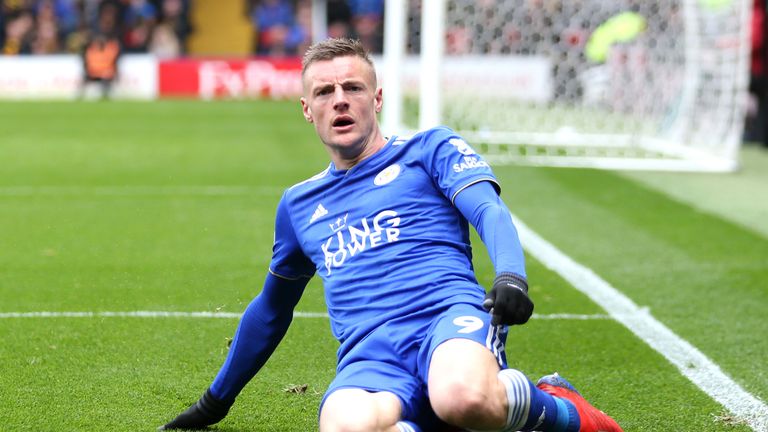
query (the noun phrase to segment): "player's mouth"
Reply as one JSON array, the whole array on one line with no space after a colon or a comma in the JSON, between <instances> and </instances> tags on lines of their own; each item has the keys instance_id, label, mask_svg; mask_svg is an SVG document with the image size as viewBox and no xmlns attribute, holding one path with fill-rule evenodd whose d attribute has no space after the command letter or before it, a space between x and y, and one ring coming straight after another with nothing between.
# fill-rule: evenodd
<instances>
[{"instance_id":1,"label":"player's mouth","mask_svg":"<svg viewBox=\"0 0 768 432\"><path fill-rule=\"evenodd\" d=\"M355 123L352 117L347 115L342 115L335 117L332 123L333 129L338 132L344 132L348 131L352 129Z\"/></svg>"}]
</instances>

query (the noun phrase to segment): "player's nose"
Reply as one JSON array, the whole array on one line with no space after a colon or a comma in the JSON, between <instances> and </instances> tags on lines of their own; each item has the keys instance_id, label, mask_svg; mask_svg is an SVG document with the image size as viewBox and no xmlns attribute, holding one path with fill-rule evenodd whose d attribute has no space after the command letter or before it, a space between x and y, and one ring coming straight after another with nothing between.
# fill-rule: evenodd
<instances>
[{"instance_id":1,"label":"player's nose","mask_svg":"<svg viewBox=\"0 0 768 432\"><path fill-rule=\"evenodd\" d=\"M345 90L340 86L336 86L334 91L333 102L334 109L339 110L347 109L349 107L349 103L346 94Z\"/></svg>"}]
</instances>

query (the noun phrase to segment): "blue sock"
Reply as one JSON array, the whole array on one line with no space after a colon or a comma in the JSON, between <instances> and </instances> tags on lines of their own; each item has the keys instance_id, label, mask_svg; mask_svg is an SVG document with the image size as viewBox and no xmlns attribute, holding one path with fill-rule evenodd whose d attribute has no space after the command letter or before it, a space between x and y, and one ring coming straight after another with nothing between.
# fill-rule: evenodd
<instances>
[{"instance_id":1,"label":"blue sock","mask_svg":"<svg viewBox=\"0 0 768 432\"><path fill-rule=\"evenodd\" d=\"M396 428L397 426L399 432L423 432L421 428L414 423L413 422L401 420L402 421L400 421L396 423Z\"/></svg>"},{"instance_id":2,"label":"blue sock","mask_svg":"<svg viewBox=\"0 0 768 432\"><path fill-rule=\"evenodd\" d=\"M549 432L578 432L580 422L574 406L568 401L553 396L537 388L522 372L512 369L506 369L499 372L499 377L506 387L509 406L507 421L504 431L524 431L537 430Z\"/></svg>"}]
</instances>

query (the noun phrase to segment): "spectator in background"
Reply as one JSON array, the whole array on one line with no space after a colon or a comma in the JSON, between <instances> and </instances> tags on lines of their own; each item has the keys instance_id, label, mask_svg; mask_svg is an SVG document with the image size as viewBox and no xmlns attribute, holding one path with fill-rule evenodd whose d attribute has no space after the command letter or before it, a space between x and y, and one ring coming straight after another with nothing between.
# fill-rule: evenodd
<instances>
[{"instance_id":1,"label":"spectator in background","mask_svg":"<svg viewBox=\"0 0 768 432\"><path fill-rule=\"evenodd\" d=\"M92 28L93 33L99 33L120 38L123 28L122 22L123 22L124 11L123 4L116 0L103 0L98 3L95 20L88 20L93 23Z\"/></svg>"},{"instance_id":2,"label":"spectator in background","mask_svg":"<svg viewBox=\"0 0 768 432\"><path fill-rule=\"evenodd\" d=\"M297 3L296 14L296 23L290 37L292 39L291 43L296 45L295 55L302 55L308 49L312 42L312 2L309 0L301 0Z\"/></svg>"},{"instance_id":3,"label":"spectator in background","mask_svg":"<svg viewBox=\"0 0 768 432\"><path fill-rule=\"evenodd\" d=\"M142 53L147 52L150 37L158 18L158 12L156 7L151 3L146 0L130 0L125 12L125 32L123 36L123 44L126 52L135 53Z\"/></svg>"},{"instance_id":4,"label":"spectator in background","mask_svg":"<svg viewBox=\"0 0 768 432\"><path fill-rule=\"evenodd\" d=\"M75 11L76 23L72 31L64 34L62 38L63 50L68 53L77 54L82 52L89 38L90 32L87 16L87 9L85 1L80 1L75 4Z\"/></svg>"},{"instance_id":5,"label":"spectator in background","mask_svg":"<svg viewBox=\"0 0 768 432\"><path fill-rule=\"evenodd\" d=\"M309 31L298 25L291 2L287 0L263 0L257 2L252 11L251 17L257 31L256 53L261 55L278 56L297 55L299 46L307 40Z\"/></svg>"},{"instance_id":6,"label":"spectator in background","mask_svg":"<svg viewBox=\"0 0 768 432\"><path fill-rule=\"evenodd\" d=\"M0 0L0 48L4 47L5 43L6 16L5 6L2 0Z\"/></svg>"},{"instance_id":7,"label":"spectator in background","mask_svg":"<svg viewBox=\"0 0 768 432\"><path fill-rule=\"evenodd\" d=\"M352 23L353 37L359 40L368 51L372 53L381 53L383 50L383 28L384 6L383 0L348 0L352 16Z\"/></svg>"},{"instance_id":8,"label":"spectator in background","mask_svg":"<svg viewBox=\"0 0 768 432\"><path fill-rule=\"evenodd\" d=\"M0 17L4 17L4 21L0 21L6 23L10 21L11 19L16 17L23 11L30 9L30 5L28 0L0 0Z\"/></svg>"},{"instance_id":9,"label":"spectator in background","mask_svg":"<svg viewBox=\"0 0 768 432\"><path fill-rule=\"evenodd\" d=\"M179 57L182 53L181 43L172 26L166 22L162 21L153 28L148 45L148 52L158 57L165 58L170 58Z\"/></svg>"},{"instance_id":10,"label":"spectator in background","mask_svg":"<svg viewBox=\"0 0 768 432\"><path fill-rule=\"evenodd\" d=\"M192 30L189 18L190 0L0 0L0 54L12 55L21 54L82 53L86 45L93 35L106 33L119 39L127 52L146 53L152 40L153 50L165 54L186 55L186 42ZM162 25L155 36L154 28Z\"/></svg>"},{"instance_id":11,"label":"spectator in background","mask_svg":"<svg viewBox=\"0 0 768 432\"><path fill-rule=\"evenodd\" d=\"M340 38L349 37L351 33L351 29L350 24L352 20L352 14L348 2L345 0L327 0L327 36L330 38Z\"/></svg>"},{"instance_id":12,"label":"spectator in background","mask_svg":"<svg viewBox=\"0 0 768 432\"><path fill-rule=\"evenodd\" d=\"M79 21L79 13L78 4L81 4L88 0L37 0L36 7L38 14L42 6L47 4L51 7L58 25L60 38L71 32L76 31Z\"/></svg>"},{"instance_id":13,"label":"spectator in background","mask_svg":"<svg viewBox=\"0 0 768 432\"><path fill-rule=\"evenodd\" d=\"M188 19L188 4L181 0L163 0L161 4L161 10L159 22L155 25L150 36L148 47L148 52L158 56L167 58L178 57L186 54L186 41L188 36L191 32L191 26Z\"/></svg>"},{"instance_id":14,"label":"spectator in background","mask_svg":"<svg viewBox=\"0 0 768 432\"><path fill-rule=\"evenodd\" d=\"M32 12L26 9L13 10L11 14L7 16L7 22L5 26L4 39L2 50L3 55L11 55L28 54L32 52L31 45L34 27L34 18Z\"/></svg>"},{"instance_id":15,"label":"spectator in background","mask_svg":"<svg viewBox=\"0 0 768 432\"><path fill-rule=\"evenodd\" d=\"M193 32L189 17L189 0L162 0L160 18L161 23L166 25L171 28L179 45L179 54L184 56L187 52L187 42L189 35Z\"/></svg>"},{"instance_id":16,"label":"spectator in background","mask_svg":"<svg viewBox=\"0 0 768 432\"><path fill-rule=\"evenodd\" d=\"M33 54L53 54L60 51L60 41L59 24L55 10L54 0L43 0L37 3L36 20L36 24L32 35L31 48Z\"/></svg>"}]
</instances>

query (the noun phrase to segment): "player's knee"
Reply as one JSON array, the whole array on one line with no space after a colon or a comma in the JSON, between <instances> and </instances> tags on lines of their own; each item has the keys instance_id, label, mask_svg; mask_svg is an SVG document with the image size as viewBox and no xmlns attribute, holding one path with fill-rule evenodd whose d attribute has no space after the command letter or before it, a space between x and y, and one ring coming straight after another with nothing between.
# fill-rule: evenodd
<instances>
[{"instance_id":1,"label":"player's knee","mask_svg":"<svg viewBox=\"0 0 768 432\"><path fill-rule=\"evenodd\" d=\"M320 430L322 432L362 432L377 431L379 430L374 419L370 417L366 417L358 415L341 416L336 416L325 421L321 421Z\"/></svg>"},{"instance_id":2,"label":"player's knee","mask_svg":"<svg viewBox=\"0 0 768 432\"><path fill-rule=\"evenodd\" d=\"M462 425L473 424L475 419L486 416L492 407L490 396L486 389L473 383L457 380L450 380L430 387L430 401L435 412L442 420L451 424Z\"/></svg>"},{"instance_id":3,"label":"player's knee","mask_svg":"<svg viewBox=\"0 0 768 432\"><path fill-rule=\"evenodd\" d=\"M396 423L400 416L398 399L395 395L382 393L372 394L361 390L351 389L343 389L330 395L323 406L320 417L320 432L376 432L388 430Z\"/></svg>"}]
</instances>

